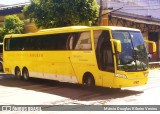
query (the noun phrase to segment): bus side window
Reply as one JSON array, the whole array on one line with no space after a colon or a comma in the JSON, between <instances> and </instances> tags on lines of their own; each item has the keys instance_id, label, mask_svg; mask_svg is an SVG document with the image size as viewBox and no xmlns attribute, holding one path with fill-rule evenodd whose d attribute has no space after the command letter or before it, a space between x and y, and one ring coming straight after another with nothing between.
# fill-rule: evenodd
<instances>
[{"instance_id":1,"label":"bus side window","mask_svg":"<svg viewBox=\"0 0 160 114\"><path fill-rule=\"evenodd\" d=\"M95 47L97 62L99 69L105 71L109 71L113 72L114 70L114 66L113 57L112 48L111 44L110 39L109 31L105 31L97 30L98 31L94 31L94 39Z\"/></svg>"},{"instance_id":2,"label":"bus side window","mask_svg":"<svg viewBox=\"0 0 160 114\"><path fill-rule=\"evenodd\" d=\"M91 50L92 49L91 46L91 36L90 32L80 32L82 33L77 33L77 35L75 35L75 39L78 41L73 42L77 44L75 45L74 43L75 47L74 49L77 50Z\"/></svg>"},{"instance_id":3,"label":"bus side window","mask_svg":"<svg viewBox=\"0 0 160 114\"><path fill-rule=\"evenodd\" d=\"M86 31L88 32L81 32L71 33L68 37L67 44L66 48L67 46L67 49L72 50L91 50L92 49L91 42L91 37L90 32Z\"/></svg>"},{"instance_id":4,"label":"bus side window","mask_svg":"<svg viewBox=\"0 0 160 114\"><path fill-rule=\"evenodd\" d=\"M5 39L5 47L4 47L6 51L9 51L10 49L10 39Z\"/></svg>"}]
</instances>

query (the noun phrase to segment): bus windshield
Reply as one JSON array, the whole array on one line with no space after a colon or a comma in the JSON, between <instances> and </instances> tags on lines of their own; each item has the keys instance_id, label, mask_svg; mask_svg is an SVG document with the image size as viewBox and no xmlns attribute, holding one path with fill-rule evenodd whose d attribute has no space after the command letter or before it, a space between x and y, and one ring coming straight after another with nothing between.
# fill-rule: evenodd
<instances>
[{"instance_id":1,"label":"bus windshield","mask_svg":"<svg viewBox=\"0 0 160 114\"><path fill-rule=\"evenodd\" d=\"M130 71L130 72L134 71L138 71L147 70L148 68L148 56L146 48L143 37L141 33L142 32L136 31L125 31L115 30L113 31L112 32L113 38L121 41L122 48L122 52L121 53L117 53L117 69L119 70Z\"/></svg>"}]
</instances>

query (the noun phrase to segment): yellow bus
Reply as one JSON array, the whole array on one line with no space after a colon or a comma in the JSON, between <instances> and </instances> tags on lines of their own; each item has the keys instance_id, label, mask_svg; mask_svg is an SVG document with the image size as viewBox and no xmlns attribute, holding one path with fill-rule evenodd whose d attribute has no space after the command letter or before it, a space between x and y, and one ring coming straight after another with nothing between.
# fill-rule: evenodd
<instances>
[{"instance_id":1,"label":"yellow bus","mask_svg":"<svg viewBox=\"0 0 160 114\"><path fill-rule=\"evenodd\" d=\"M4 41L4 51L3 55L4 63L4 72L9 74L13 74L17 77L22 77L27 80L31 77L54 80L57 80L61 82L66 82L82 84L88 86L98 86L114 88L119 88L126 87L143 85L147 83L148 77L148 55L143 37L139 29L134 29L121 27L105 26L95 26L91 27L85 26L69 26L71 27L66 27L49 29L41 30L35 33L23 34L18 34L6 35ZM153 49L155 50L155 44Z\"/></svg>"}]
</instances>

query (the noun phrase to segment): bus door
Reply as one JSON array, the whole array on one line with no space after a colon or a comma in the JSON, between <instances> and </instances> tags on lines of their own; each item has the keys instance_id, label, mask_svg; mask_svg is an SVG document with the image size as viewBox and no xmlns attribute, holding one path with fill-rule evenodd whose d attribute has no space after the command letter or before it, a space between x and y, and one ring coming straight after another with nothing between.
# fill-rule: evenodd
<instances>
[{"instance_id":1,"label":"bus door","mask_svg":"<svg viewBox=\"0 0 160 114\"><path fill-rule=\"evenodd\" d=\"M98 67L100 71L100 75L102 76L102 86L107 87L111 87L112 85L113 80L114 76L114 66L113 57L112 48L110 40L109 31L104 31L98 30L100 31L94 31L95 47L96 51L96 55Z\"/></svg>"}]
</instances>

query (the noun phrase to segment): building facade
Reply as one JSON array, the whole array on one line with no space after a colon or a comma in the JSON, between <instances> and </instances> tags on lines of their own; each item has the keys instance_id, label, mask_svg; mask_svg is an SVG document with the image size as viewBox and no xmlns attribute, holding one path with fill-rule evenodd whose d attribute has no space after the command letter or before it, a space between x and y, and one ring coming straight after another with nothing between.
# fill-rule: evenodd
<instances>
[{"instance_id":1,"label":"building facade","mask_svg":"<svg viewBox=\"0 0 160 114\"><path fill-rule=\"evenodd\" d=\"M160 12L160 0L98 0L98 2L101 6L101 19L100 23L101 25L118 26L122 26L126 27L137 28L141 30L144 37L146 39L153 41L155 41L157 46L157 52L152 54L152 60L150 61L156 61L160 60L160 15L157 14ZM148 47L150 51L151 49L150 45L149 44Z\"/></svg>"}]
</instances>

